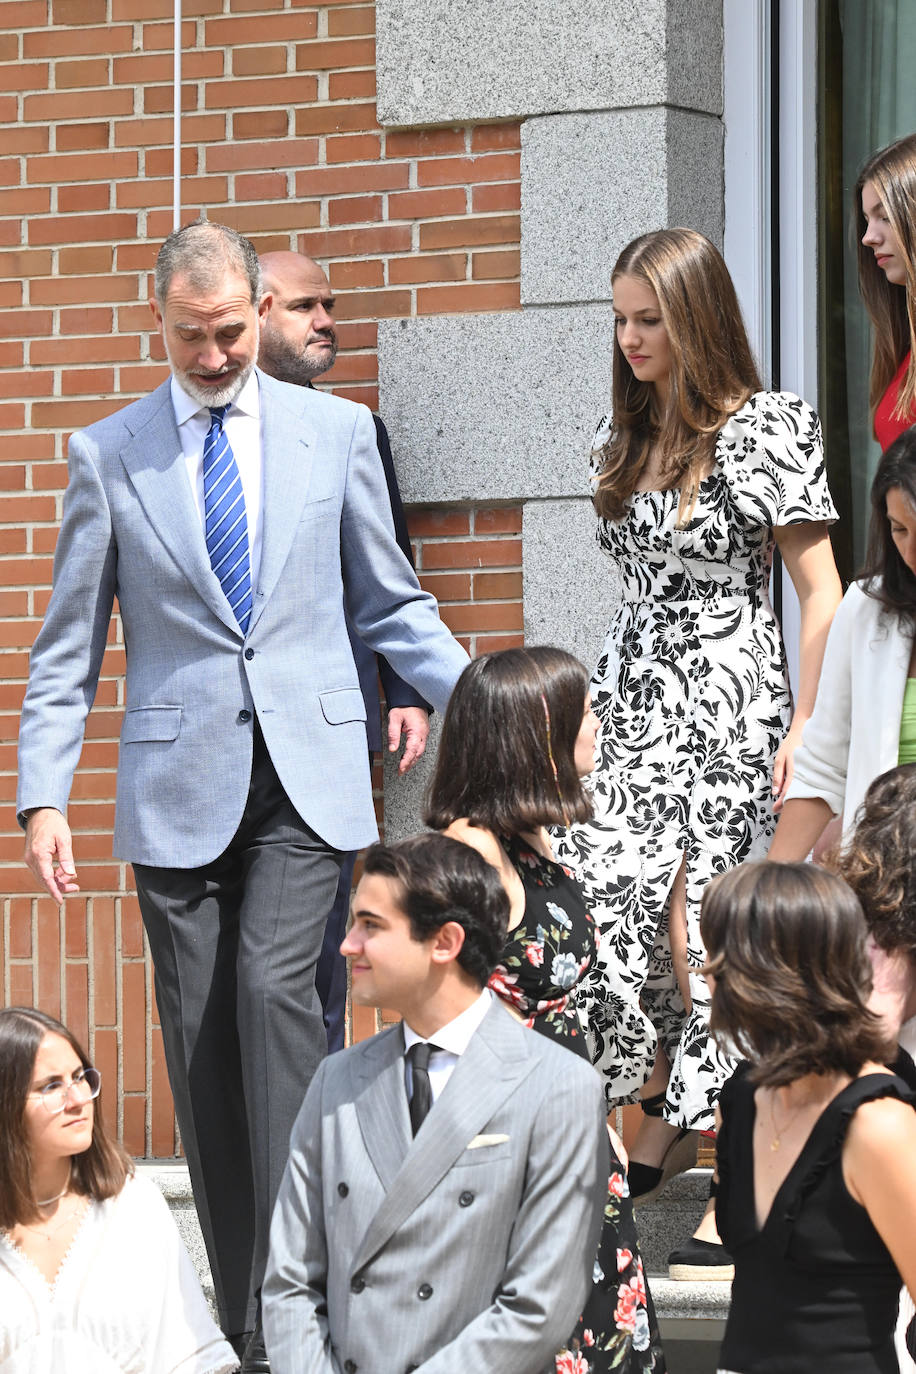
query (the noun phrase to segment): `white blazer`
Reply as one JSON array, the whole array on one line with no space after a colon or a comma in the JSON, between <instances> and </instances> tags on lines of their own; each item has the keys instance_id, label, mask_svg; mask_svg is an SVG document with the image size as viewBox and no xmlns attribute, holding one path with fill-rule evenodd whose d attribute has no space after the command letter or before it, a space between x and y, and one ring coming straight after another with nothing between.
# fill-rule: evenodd
<instances>
[{"instance_id":1,"label":"white blazer","mask_svg":"<svg viewBox=\"0 0 916 1374\"><path fill-rule=\"evenodd\" d=\"M844 817L844 832L854 825L859 807L872 780L898 763L900 723L913 639L896 616L884 612L879 602L864 592L861 583L852 583L834 617L828 637L814 710L803 731L802 741L794 756L794 774L786 799L816 797L825 800L833 812Z\"/></svg>"}]
</instances>

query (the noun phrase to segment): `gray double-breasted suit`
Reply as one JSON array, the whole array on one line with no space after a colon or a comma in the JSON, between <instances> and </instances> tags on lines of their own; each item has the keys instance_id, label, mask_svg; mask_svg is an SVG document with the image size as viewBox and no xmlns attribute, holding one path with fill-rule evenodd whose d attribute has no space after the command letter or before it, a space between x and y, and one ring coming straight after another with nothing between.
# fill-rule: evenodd
<instances>
[{"instance_id":1,"label":"gray double-breasted suit","mask_svg":"<svg viewBox=\"0 0 916 1374\"><path fill-rule=\"evenodd\" d=\"M602 1092L595 1070L572 1053L526 1028L494 1002L415 1139L411 1136L404 1078L403 1034L399 1026L324 1061L313 1081L293 1131L290 1156L274 1213L269 1263L263 1292L266 1343L275 1374L407 1374L460 1374L492 1368L503 1374L539 1374L570 1335L590 1284L607 1190L609 1154Z\"/></svg>"},{"instance_id":2,"label":"gray double-breasted suit","mask_svg":"<svg viewBox=\"0 0 916 1374\"><path fill-rule=\"evenodd\" d=\"M261 552L249 629L243 634L212 570L166 382L148 397L74 435L51 601L33 653L21 723L18 809L66 807L116 598L122 619L126 652L126 706L119 747L114 853L133 862L156 968L157 992L173 1089L224 1324L231 1333L250 1325L267 1243L267 1227L296 1111L326 1043L313 975L344 852L377 837L366 745L366 711L348 635L344 603L358 635L440 710L467 660L396 544L371 413L364 406L258 374L262 471Z\"/></svg>"}]
</instances>

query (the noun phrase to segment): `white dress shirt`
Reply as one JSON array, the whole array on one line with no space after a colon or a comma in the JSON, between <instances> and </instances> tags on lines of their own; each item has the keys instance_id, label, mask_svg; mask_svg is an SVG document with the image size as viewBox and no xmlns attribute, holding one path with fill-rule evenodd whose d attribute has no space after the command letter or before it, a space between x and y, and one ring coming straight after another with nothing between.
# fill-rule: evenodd
<instances>
[{"instance_id":1,"label":"white dress shirt","mask_svg":"<svg viewBox=\"0 0 916 1374\"><path fill-rule=\"evenodd\" d=\"M474 1034L489 1011L493 998L489 990L484 988L478 998L458 1016L435 1032L429 1039L432 1050L428 1071L433 1105L445 1087L455 1068L461 1055L465 1052ZM405 1021L403 1027L406 1054L414 1043L422 1042L423 1038L414 1032ZM405 1059L405 1077L408 1099L412 1096L412 1071L409 1059Z\"/></svg>"},{"instance_id":2,"label":"white dress shirt","mask_svg":"<svg viewBox=\"0 0 916 1374\"><path fill-rule=\"evenodd\" d=\"M256 372L252 372L241 391L231 405L224 419L224 430L234 453L242 485L246 510L252 590L256 588L262 546L262 489L263 473L260 416L260 391ZM203 447L211 422L208 409L186 393L173 375L171 379L171 398L190 486L198 510L202 531L205 531L205 516L203 474Z\"/></svg>"}]
</instances>

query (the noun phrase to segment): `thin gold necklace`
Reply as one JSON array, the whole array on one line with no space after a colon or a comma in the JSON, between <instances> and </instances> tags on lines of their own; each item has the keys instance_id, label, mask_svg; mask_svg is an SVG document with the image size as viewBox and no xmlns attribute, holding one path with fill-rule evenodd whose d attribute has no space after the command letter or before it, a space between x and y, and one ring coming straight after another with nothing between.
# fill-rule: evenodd
<instances>
[{"instance_id":1,"label":"thin gold necklace","mask_svg":"<svg viewBox=\"0 0 916 1374\"><path fill-rule=\"evenodd\" d=\"M46 1230L42 1230L35 1224L20 1223L23 1229L33 1233L50 1244L54 1236L68 1225L79 1219L84 1209L85 1199L79 1196L76 1200L76 1207L68 1211L62 1220L57 1221Z\"/></svg>"}]
</instances>

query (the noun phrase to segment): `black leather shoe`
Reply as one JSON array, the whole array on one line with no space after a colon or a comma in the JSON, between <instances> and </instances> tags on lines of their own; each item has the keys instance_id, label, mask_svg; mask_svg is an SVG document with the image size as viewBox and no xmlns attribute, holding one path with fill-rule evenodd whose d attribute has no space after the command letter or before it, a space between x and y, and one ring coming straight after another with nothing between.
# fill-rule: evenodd
<instances>
[{"instance_id":1,"label":"black leather shoe","mask_svg":"<svg viewBox=\"0 0 916 1374\"><path fill-rule=\"evenodd\" d=\"M270 1374L270 1366L266 1351L262 1326L259 1319L255 1329L252 1333L242 1358L240 1374Z\"/></svg>"}]
</instances>

